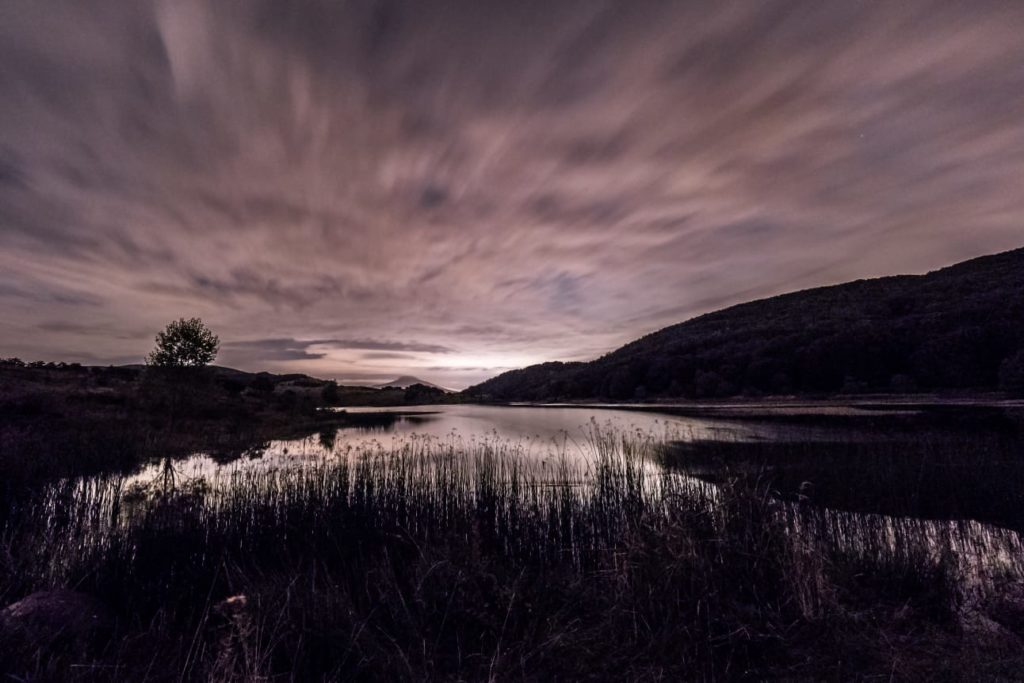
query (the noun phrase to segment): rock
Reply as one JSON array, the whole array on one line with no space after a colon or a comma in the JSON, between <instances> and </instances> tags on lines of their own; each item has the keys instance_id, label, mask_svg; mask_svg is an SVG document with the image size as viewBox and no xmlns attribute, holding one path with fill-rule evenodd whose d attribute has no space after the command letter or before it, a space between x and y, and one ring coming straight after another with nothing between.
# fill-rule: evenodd
<instances>
[{"instance_id":1,"label":"rock","mask_svg":"<svg viewBox=\"0 0 1024 683\"><path fill-rule=\"evenodd\" d=\"M97 599L86 594L69 590L59 589L36 592L4 608L0 613L0 639L9 644L18 643L37 648L45 648L59 643L63 647L84 649L113 627L114 616L107 606Z\"/></svg>"},{"instance_id":2,"label":"rock","mask_svg":"<svg viewBox=\"0 0 1024 683\"><path fill-rule=\"evenodd\" d=\"M228 598L214 606L214 612L224 619L223 625L219 627L220 635L217 658L214 665L211 680L233 680L241 672L253 673L257 660L254 650L254 640L255 634L254 619L248 597L240 594Z\"/></svg>"}]
</instances>

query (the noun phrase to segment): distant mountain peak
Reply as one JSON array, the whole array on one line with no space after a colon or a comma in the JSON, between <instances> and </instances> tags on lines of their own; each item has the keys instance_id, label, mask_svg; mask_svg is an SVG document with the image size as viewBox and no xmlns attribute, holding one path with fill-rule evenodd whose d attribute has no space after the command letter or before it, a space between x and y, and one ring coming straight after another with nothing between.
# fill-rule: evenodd
<instances>
[{"instance_id":1,"label":"distant mountain peak","mask_svg":"<svg viewBox=\"0 0 1024 683\"><path fill-rule=\"evenodd\" d=\"M421 379L411 375L403 375L392 381L381 384L375 385L375 388L383 389L388 388L394 388L405 389L413 385L418 384L447 391L448 389L427 381Z\"/></svg>"}]
</instances>

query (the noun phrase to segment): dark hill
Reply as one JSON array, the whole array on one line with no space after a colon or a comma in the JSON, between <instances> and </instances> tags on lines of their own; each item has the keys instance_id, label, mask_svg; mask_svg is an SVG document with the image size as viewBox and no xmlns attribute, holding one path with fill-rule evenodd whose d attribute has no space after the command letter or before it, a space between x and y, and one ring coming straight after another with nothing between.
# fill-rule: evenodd
<instances>
[{"instance_id":1,"label":"dark hill","mask_svg":"<svg viewBox=\"0 0 1024 683\"><path fill-rule=\"evenodd\" d=\"M466 390L466 395L481 399L545 401L569 399L642 400L652 398L700 398L771 394L825 394L843 391L992 390L999 388L1001 367L1004 383L1024 362L1024 296L1024 248L957 264L925 275L888 277L796 292L727 308L657 331L588 363L547 363L508 372Z\"/></svg>"}]
</instances>

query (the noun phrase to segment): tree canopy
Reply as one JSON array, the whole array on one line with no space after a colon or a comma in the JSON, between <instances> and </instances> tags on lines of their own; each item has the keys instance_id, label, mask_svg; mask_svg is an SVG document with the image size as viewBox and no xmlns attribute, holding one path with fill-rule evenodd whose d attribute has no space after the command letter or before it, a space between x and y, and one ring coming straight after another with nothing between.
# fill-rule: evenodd
<instances>
[{"instance_id":1,"label":"tree canopy","mask_svg":"<svg viewBox=\"0 0 1024 683\"><path fill-rule=\"evenodd\" d=\"M219 349L219 338L199 318L181 319L168 324L165 329L156 335L156 347L147 358L147 365L161 367L201 367L213 362Z\"/></svg>"}]
</instances>

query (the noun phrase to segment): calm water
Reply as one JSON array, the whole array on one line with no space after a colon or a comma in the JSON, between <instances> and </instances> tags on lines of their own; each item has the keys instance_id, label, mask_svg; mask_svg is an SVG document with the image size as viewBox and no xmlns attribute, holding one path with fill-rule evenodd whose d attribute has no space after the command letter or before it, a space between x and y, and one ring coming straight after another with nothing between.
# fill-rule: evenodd
<instances>
[{"instance_id":1,"label":"calm water","mask_svg":"<svg viewBox=\"0 0 1024 683\"><path fill-rule=\"evenodd\" d=\"M595 430L604 433L637 434L663 441L694 441L715 440L748 441L798 437L804 439L827 438L830 430L736 420L687 417L598 406L584 407L491 406L466 404L404 407L350 407L343 410L354 413L391 413L397 415L395 422L385 427L347 427L298 439L272 440L231 463L218 462L207 454L200 452L175 464L175 470L186 476L211 476L224 469L280 467L298 466L325 458L384 452L398 452L404 447L426 441L447 444L457 448L490 443L508 446L523 457L540 461L561 458L585 462L593 459ZM132 479L142 480L162 473L164 464L153 464Z\"/></svg>"},{"instance_id":2,"label":"calm water","mask_svg":"<svg viewBox=\"0 0 1024 683\"><path fill-rule=\"evenodd\" d=\"M837 430L766 421L686 417L602 407L440 405L398 408L348 408L352 412L393 412L398 418L388 427L344 428L299 439L270 441L237 460L219 463L204 452L176 462L155 463L129 478L128 485L152 486L170 474L177 484L203 479L215 489L229 486L252 470L284 470L315 465L328 459L395 454L411 448L440 444L469 452L491 444L503 452L544 466L553 460L576 462L583 468L596 457L595 434L633 434L656 441L688 441L725 440L745 442L768 440L818 440L836 436ZM814 545L830 545L846 552L899 554L910 548L926 548L932 562L952 557L967 586L993 585L997 577L1024 577L1024 545L1015 531L969 520L943 521L819 509L811 512L789 503L780 506L778 513L790 517L788 528ZM806 414L838 414L857 417L859 408L824 407L824 412ZM715 486L680 473L705 495L714 495ZM845 429L843 439L854 433ZM880 415L879 410L864 415Z\"/></svg>"},{"instance_id":3,"label":"calm water","mask_svg":"<svg viewBox=\"0 0 1024 683\"><path fill-rule=\"evenodd\" d=\"M663 441L762 441L785 440L814 441L842 438L871 439L874 434L836 428L730 418L729 406L721 406L724 417L689 417L604 406L493 406L466 404L401 407L350 407L342 410L353 413L389 413L398 416L389 426L339 428L298 439L273 440L263 444L228 464L202 451L173 465L184 476L211 476L224 469L290 467L335 456L398 452L411 444L422 445L424 441L446 444L458 449L483 444L499 444L510 447L519 456L540 461L561 458L584 462L594 459L594 432L640 435ZM905 409L867 411L856 406L812 405L800 406L758 407L762 415L842 415L846 417L913 414ZM132 479L141 480L163 473L166 464L152 464Z\"/></svg>"},{"instance_id":4,"label":"calm water","mask_svg":"<svg viewBox=\"0 0 1024 683\"><path fill-rule=\"evenodd\" d=\"M562 458L584 462L594 458L594 431L639 434L666 441L718 439L741 440L768 438L778 430L722 420L712 420L606 408L590 408L460 405L438 405L394 408L345 408L352 413L395 413L396 421L386 427L347 427L299 439L273 440L250 452L247 456L228 463L219 463L208 454L200 452L173 465L178 476L211 478L225 472L246 469L298 467L327 458L368 454L398 452L406 447L431 442L462 448L486 444L501 444L524 458L540 461ZM163 475L167 463L157 463L145 468L131 480L143 481Z\"/></svg>"},{"instance_id":5,"label":"calm water","mask_svg":"<svg viewBox=\"0 0 1024 683\"><path fill-rule=\"evenodd\" d=\"M348 408L349 412L395 412L403 415L396 424L383 433L356 429L342 429L337 432L338 443L355 448L391 440L399 440L412 435L429 438L464 440L497 439L528 444L542 451L550 449L561 450L567 443L571 452L575 448L585 451L585 444L594 426L624 432L640 431L645 434L675 439L749 439L765 433L735 422L675 416L607 408L459 405L440 405L411 408Z\"/></svg>"}]
</instances>

